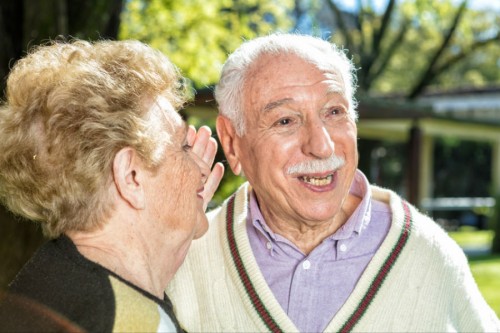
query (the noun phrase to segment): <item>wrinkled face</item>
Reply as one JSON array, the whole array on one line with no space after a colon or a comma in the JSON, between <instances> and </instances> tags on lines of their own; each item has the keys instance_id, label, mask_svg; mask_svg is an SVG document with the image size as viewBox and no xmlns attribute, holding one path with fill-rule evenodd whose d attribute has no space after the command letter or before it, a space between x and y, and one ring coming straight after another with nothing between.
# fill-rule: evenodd
<instances>
[{"instance_id":1,"label":"wrinkled face","mask_svg":"<svg viewBox=\"0 0 500 333\"><path fill-rule=\"evenodd\" d=\"M246 124L246 134L235 139L235 151L245 175L256 192L261 209L265 215L287 220L317 222L329 221L339 212L348 194L357 165L356 125L354 121L347 116L348 102L338 91L339 82L331 75L326 75L310 64L293 55L264 55L258 61L249 74L244 90L245 101L244 108Z\"/></svg>"},{"instance_id":2,"label":"wrinkled face","mask_svg":"<svg viewBox=\"0 0 500 333\"><path fill-rule=\"evenodd\" d=\"M151 177L148 183L148 205L150 209L151 219L154 223L158 234L165 230L162 240L174 244L184 244L187 248L192 240L200 237L207 231L208 223L204 211L202 194L205 177L208 173L206 164L193 153L187 143L186 138L187 126L165 97L160 96L150 108L150 114L157 114L165 118L152 120L166 123L166 130L170 135L170 143L166 145L163 161L156 171L151 173Z\"/></svg>"}]
</instances>

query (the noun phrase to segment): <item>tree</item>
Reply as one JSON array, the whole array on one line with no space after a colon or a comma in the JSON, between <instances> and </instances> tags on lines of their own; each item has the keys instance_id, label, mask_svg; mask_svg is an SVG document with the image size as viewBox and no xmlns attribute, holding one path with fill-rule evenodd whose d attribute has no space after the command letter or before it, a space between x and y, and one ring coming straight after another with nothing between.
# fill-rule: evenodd
<instances>
[{"instance_id":1,"label":"tree","mask_svg":"<svg viewBox=\"0 0 500 333\"><path fill-rule=\"evenodd\" d=\"M129 0L123 14L120 39L137 39L147 43L165 53L181 70L183 75L190 79L194 88L198 90L213 86L218 80L220 70L228 55L238 47L244 39L249 39L278 30L287 31L292 27L293 21L290 15L294 5L293 0L274 2L263 0L213 0L209 1L203 0L178 1L173 0ZM234 176L230 171L226 171L220 186L213 199L214 204L220 203L232 193L243 182L242 178ZM196 125L207 124L214 128L215 113L211 119L203 118L201 124L196 116L190 116L189 122ZM225 161L223 153L219 148L216 160Z\"/></svg>"},{"instance_id":2,"label":"tree","mask_svg":"<svg viewBox=\"0 0 500 333\"><path fill-rule=\"evenodd\" d=\"M500 51L499 43L500 39L499 18L497 13L468 9L468 0L462 0L458 6L451 0L432 1L428 0L388 0L385 9L379 14L374 7L372 1L357 0L358 11L349 15L342 11L338 0L324 0L326 8L322 8L322 20L318 24L333 30L332 41L347 48L358 66L358 81L360 94L377 93L399 93L409 99L416 98L432 85L443 87L452 87L457 85L499 83L500 76L491 74L499 71L496 54ZM488 66L483 70L477 69L482 63ZM325 19L325 13L329 10L332 14ZM459 75L460 80L448 80Z\"/></svg>"},{"instance_id":3,"label":"tree","mask_svg":"<svg viewBox=\"0 0 500 333\"><path fill-rule=\"evenodd\" d=\"M75 37L87 39L109 38L116 39L124 0L95 0L85 1L81 0L75 1L68 0L22 1L0 0L0 77L5 78L12 64L24 54L30 46L34 46L59 37ZM4 92L5 79L3 79L0 88Z\"/></svg>"},{"instance_id":4,"label":"tree","mask_svg":"<svg viewBox=\"0 0 500 333\"><path fill-rule=\"evenodd\" d=\"M378 97L390 95L401 97L402 102L413 107L419 107L413 102L427 90L436 89L448 89L500 84L500 63L497 56L500 52L500 21L498 13L493 11L476 10L470 7L468 0L386 0L381 7L374 7L378 2L367 0L356 0L356 9L347 10L339 0L316 0L320 4L315 23L320 31L332 31L331 40L337 44L346 47L358 68L358 100L366 105ZM409 200L418 197L414 183L417 163L410 162L404 170L407 183ZM469 194L484 192L483 182L474 182L470 187L475 189ZM447 187L448 195L458 192L460 182L452 182L452 187ZM370 161L370 146L360 160ZM436 181L449 178L452 169L440 171L446 172L445 177L436 178ZM436 166L445 161L442 155L436 157ZM461 159L462 163L454 161L457 165L467 165L467 159ZM399 157L403 160L411 160L409 156ZM364 172L370 171L370 166L365 166ZM411 142L419 142L409 140L406 144L408 149ZM368 146L360 141L360 146Z\"/></svg>"},{"instance_id":5,"label":"tree","mask_svg":"<svg viewBox=\"0 0 500 333\"><path fill-rule=\"evenodd\" d=\"M1 91L4 92L6 77L11 66L31 47L54 39L75 37L93 40L101 38L116 39L120 22L120 15L123 5L123 0L56 0L34 1L26 0L22 1L0 0L0 75L2 79L0 85ZM17 221L23 219L11 215L4 207L0 206L0 269L0 289L6 285L38 246L44 241L40 229L37 224L26 221Z\"/></svg>"},{"instance_id":6,"label":"tree","mask_svg":"<svg viewBox=\"0 0 500 333\"><path fill-rule=\"evenodd\" d=\"M289 14L293 7L293 1L289 0L274 2L262 0L241 0L237 1L221 0L208 1L204 0L178 1L174 0L129 0L123 15L123 23L120 33L120 39L137 39L147 43L163 52L182 70L183 74L192 80L194 87L199 88L215 84L218 80L220 68L226 59L228 54L241 44L243 39L248 39L277 30L287 30L291 28L291 21Z\"/></svg>"}]
</instances>

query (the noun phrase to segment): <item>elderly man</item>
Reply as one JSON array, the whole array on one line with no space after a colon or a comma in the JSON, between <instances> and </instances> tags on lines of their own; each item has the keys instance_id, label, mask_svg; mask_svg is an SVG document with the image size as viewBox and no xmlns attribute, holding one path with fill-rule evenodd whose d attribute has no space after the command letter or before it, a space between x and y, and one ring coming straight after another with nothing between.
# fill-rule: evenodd
<instances>
[{"instance_id":1,"label":"elderly man","mask_svg":"<svg viewBox=\"0 0 500 333\"><path fill-rule=\"evenodd\" d=\"M219 208L211 212L209 236L196 243L168 291L174 301L179 320L189 331L292 331L310 332L333 331L440 331L494 331L500 329L497 317L484 301L473 279L462 251L436 224L392 192L371 185L357 167L358 162L353 67L343 52L327 42L313 37L285 34L276 34L246 42L228 58L215 93L220 111L217 121L217 131L228 162L234 174L244 173L248 181Z\"/></svg>"}]
</instances>

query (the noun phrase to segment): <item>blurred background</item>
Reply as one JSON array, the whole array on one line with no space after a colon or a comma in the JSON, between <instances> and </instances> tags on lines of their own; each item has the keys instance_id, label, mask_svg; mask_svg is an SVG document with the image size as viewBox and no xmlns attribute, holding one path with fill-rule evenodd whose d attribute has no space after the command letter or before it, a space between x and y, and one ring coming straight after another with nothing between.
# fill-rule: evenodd
<instances>
[{"instance_id":1,"label":"blurred background","mask_svg":"<svg viewBox=\"0 0 500 333\"><path fill-rule=\"evenodd\" d=\"M346 49L358 68L359 134L360 168L372 183L393 189L439 222L463 248L469 259L472 271L484 296L500 316L500 1L478 0L306 0L119 0L0 0L0 86L3 98L6 77L12 65L32 47L52 40L76 37L89 40L108 39L138 39L164 52L190 80L193 100L182 112L187 121L197 126L207 124L213 128L217 113L212 91L227 55L245 40L275 31L296 32L318 36L336 43ZM45 239L36 223L11 215L4 207L0 207L0 290L4 289L20 268ZM218 205L244 181L228 169L211 205ZM216 159L225 161L220 151Z\"/></svg>"}]
</instances>

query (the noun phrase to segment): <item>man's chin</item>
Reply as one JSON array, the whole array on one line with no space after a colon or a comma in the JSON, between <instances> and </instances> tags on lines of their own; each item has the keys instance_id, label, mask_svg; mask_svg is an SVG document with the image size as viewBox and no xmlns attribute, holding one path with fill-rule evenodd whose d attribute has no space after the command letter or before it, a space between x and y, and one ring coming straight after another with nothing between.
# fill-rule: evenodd
<instances>
[{"instance_id":1,"label":"man's chin","mask_svg":"<svg viewBox=\"0 0 500 333\"><path fill-rule=\"evenodd\" d=\"M320 223L331 221L335 218L336 214L340 211L337 209L332 211L332 207L326 207L323 209L321 209L321 206L316 205L314 210L309 210L301 212L297 215L297 220L310 221L316 221Z\"/></svg>"}]
</instances>

